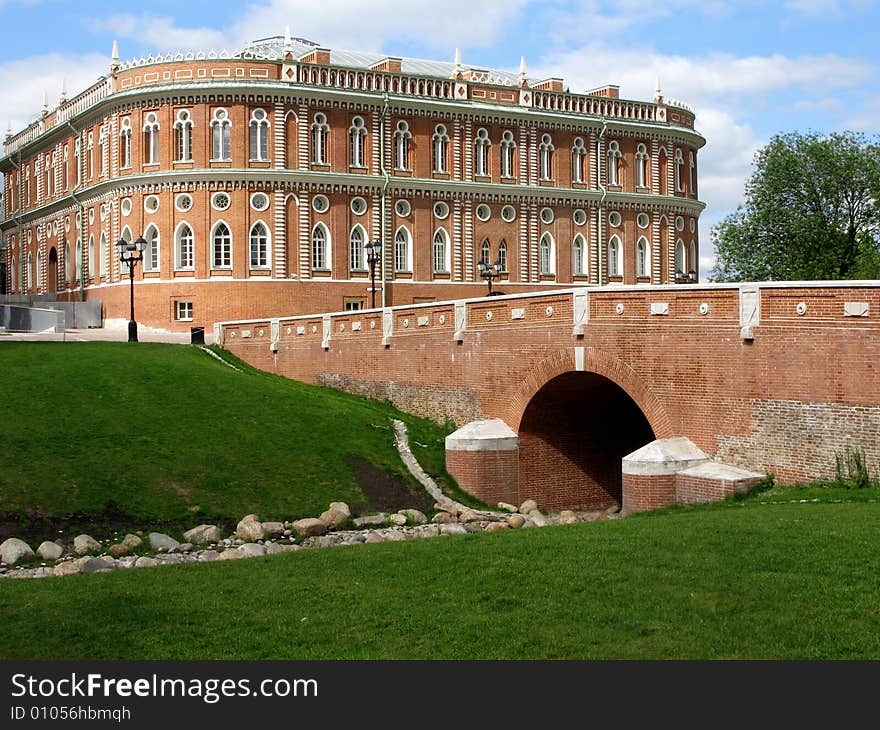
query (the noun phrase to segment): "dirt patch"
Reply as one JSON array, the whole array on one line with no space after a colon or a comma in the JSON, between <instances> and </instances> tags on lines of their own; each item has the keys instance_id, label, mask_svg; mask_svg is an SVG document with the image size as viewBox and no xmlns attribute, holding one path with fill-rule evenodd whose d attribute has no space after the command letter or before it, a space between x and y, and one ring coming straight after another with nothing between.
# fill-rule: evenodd
<instances>
[{"instance_id":1,"label":"dirt patch","mask_svg":"<svg viewBox=\"0 0 880 730\"><path fill-rule=\"evenodd\" d=\"M356 478L361 489L367 497L366 503L351 504L350 506L354 514L364 514L374 512L394 512L401 509L415 508L424 511L432 507L433 501L423 489L415 487L401 476L387 473L377 468L369 462L349 452L345 458L354 470Z\"/></svg>"}]
</instances>

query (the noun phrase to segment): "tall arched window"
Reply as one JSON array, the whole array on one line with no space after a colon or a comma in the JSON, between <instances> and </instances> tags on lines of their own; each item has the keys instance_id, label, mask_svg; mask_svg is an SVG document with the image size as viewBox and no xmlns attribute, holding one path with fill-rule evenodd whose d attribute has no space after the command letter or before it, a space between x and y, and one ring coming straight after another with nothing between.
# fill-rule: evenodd
<instances>
[{"instance_id":1,"label":"tall arched window","mask_svg":"<svg viewBox=\"0 0 880 730\"><path fill-rule=\"evenodd\" d=\"M89 239L88 248L88 275L89 279L93 278L95 273L94 266L95 257L94 244L94 236L90 235Z\"/></svg>"},{"instance_id":2,"label":"tall arched window","mask_svg":"<svg viewBox=\"0 0 880 730\"><path fill-rule=\"evenodd\" d=\"M268 151L269 125L270 126L265 110L261 109L255 109L252 114L249 125L250 147L250 159L253 161L259 161L264 162L269 160Z\"/></svg>"},{"instance_id":3,"label":"tall arched window","mask_svg":"<svg viewBox=\"0 0 880 730\"><path fill-rule=\"evenodd\" d=\"M45 194L46 198L50 198L51 194L52 169L50 156L47 154L45 158Z\"/></svg>"},{"instance_id":4,"label":"tall arched window","mask_svg":"<svg viewBox=\"0 0 880 730\"><path fill-rule=\"evenodd\" d=\"M313 228L311 241L312 245L312 270L330 270L329 242L329 235L327 229L322 223L319 223Z\"/></svg>"},{"instance_id":5,"label":"tall arched window","mask_svg":"<svg viewBox=\"0 0 880 730\"><path fill-rule=\"evenodd\" d=\"M552 143L552 137L548 134L543 134L541 140L539 147L539 171L541 180L551 180L553 175L553 154L555 149Z\"/></svg>"},{"instance_id":6,"label":"tall arched window","mask_svg":"<svg viewBox=\"0 0 880 730\"><path fill-rule=\"evenodd\" d=\"M676 191L683 192L682 181L682 175L683 155L680 148L676 148L674 156L674 178Z\"/></svg>"},{"instance_id":7,"label":"tall arched window","mask_svg":"<svg viewBox=\"0 0 880 730\"><path fill-rule=\"evenodd\" d=\"M683 278L687 272L686 265L686 252L684 242L679 238L676 243L675 256L676 278Z\"/></svg>"},{"instance_id":8,"label":"tall arched window","mask_svg":"<svg viewBox=\"0 0 880 730\"><path fill-rule=\"evenodd\" d=\"M99 141L100 171L101 176L106 176L107 172L108 160L107 148L108 134L107 124L100 128Z\"/></svg>"},{"instance_id":9,"label":"tall arched window","mask_svg":"<svg viewBox=\"0 0 880 730\"><path fill-rule=\"evenodd\" d=\"M516 143L512 132L510 130L503 132L500 145L501 147L501 178L514 178L514 154L516 147Z\"/></svg>"},{"instance_id":10,"label":"tall arched window","mask_svg":"<svg viewBox=\"0 0 880 730\"><path fill-rule=\"evenodd\" d=\"M637 145L636 158L636 187L647 187L647 171L648 157L645 143L641 143Z\"/></svg>"},{"instance_id":11,"label":"tall arched window","mask_svg":"<svg viewBox=\"0 0 880 730\"><path fill-rule=\"evenodd\" d=\"M500 264L500 272L504 273L508 273L508 257L507 244L505 240L502 240L499 245L498 254L498 260Z\"/></svg>"},{"instance_id":12,"label":"tall arched window","mask_svg":"<svg viewBox=\"0 0 880 730\"><path fill-rule=\"evenodd\" d=\"M107 239L104 232L102 232L99 241L99 275L105 278L108 274L107 262L108 258Z\"/></svg>"},{"instance_id":13,"label":"tall arched window","mask_svg":"<svg viewBox=\"0 0 880 730\"><path fill-rule=\"evenodd\" d=\"M664 147L660 149L658 156L658 180L657 182L658 194L663 195L668 195L668 176L669 172L668 155Z\"/></svg>"},{"instance_id":14,"label":"tall arched window","mask_svg":"<svg viewBox=\"0 0 880 730\"><path fill-rule=\"evenodd\" d=\"M119 135L120 139L119 154L119 160L120 168L124 169L131 167L132 163L131 158L131 136L132 132L131 125L131 121L129 117L122 118ZM77 169L79 162L78 147L75 151L77 159ZM76 175L79 176L79 170Z\"/></svg>"},{"instance_id":15,"label":"tall arched window","mask_svg":"<svg viewBox=\"0 0 880 730\"><path fill-rule=\"evenodd\" d=\"M395 234L394 247L394 265L395 271L404 272L408 272L412 270L411 257L411 251L409 231L404 227L400 227Z\"/></svg>"},{"instance_id":16,"label":"tall arched window","mask_svg":"<svg viewBox=\"0 0 880 730\"><path fill-rule=\"evenodd\" d=\"M175 131L176 153L178 161L191 161L192 157L192 128L193 124L189 110L183 109L178 111L174 125Z\"/></svg>"},{"instance_id":17,"label":"tall arched window","mask_svg":"<svg viewBox=\"0 0 880 730\"><path fill-rule=\"evenodd\" d=\"M650 245L648 241L645 237L639 237L636 248L636 277L651 277L651 258Z\"/></svg>"},{"instance_id":18,"label":"tall arched window","mask_svg":"<svg viewBox=\"0 0 880 730\"><path fill-rule=\"evenodd\" d=\"M433 269L435 273L449 273L450 267L448 237L444 229L440 228L434 234L432 247Z\"/></svg>"},{"instance_id":19,"label":"tall arched window","mask_svg":"<svg viewBox=\"0 0 880 730\"><path fill-rule=\"evenodd\" d=\"M268 268L269 264L269 235L267 226L260 220L252 226L249 237L250 265L251 268Z\"/></svg>"},{"instance_id":20,"label":"tall arched window","mask_svg":"<svg viewBox=\"0 0 880 730\"><path fill-rule=\"evenodd\" d=\"M475 149L474 166L474 176L485 176L489 175L488 155L490 143L489 139L488 132L485 128L479 128L477 132L474 144Z\"/></svg>"},{"instance_id":21,"label":"tall arched window","mask_svg":"<svg viewBox=\"0 0 880 730\"><path fill-rule=\"evenodd\" d=\"M490 245L488 239L485 239L481 246L480 259L482 263L488 266L491 262Z\"/></svg>"},{"instance_id":22,"label":"tall arched window","mask_svg":"<svg viewBox=\"0 0 880 730\"><path fill-rule=\"evenodd\" d=\"M689 183L690 181L689 192L692 194L696 195L695 172L695 156L693 152L689 152Z\"/></svg>"},{"instance_id":23,"label":"tall arched window","mask_svg":"<svg viewBox=\"0 0 880 730\"><path fill-rule=\"evenodd\" d=\"M449 138L446 127L442 124L438 124L435 128L435 131L432 140L432 153L433 171L439 173L448 173L448 168L447 161Z\"/></svg>"},{"instance_id":24,"label":"tall arched window","mask_svg":"<svg viewBox=\"0 0 880 730\"><path fill-rule=\"evenodd\" d=\"M608 149L608 160L607 183L610 185L620 185L619 165L621 157L621 153L618 141L610 141Z\"/></svg>"},{"instance_id":25,"label":"tall arched window","mask_svg":"<svg viewBox=\"0 0 880 730\"><path fill-rule=\"evenodd\" d=\"M365 166L365 140L367 132L363 118L359 116L355 116L349 129L350 143L350 166L360 168Z\"/></svg>"},{"instance_id":26,"label":"tall arched window","mask_svg":"<svg viewBox=\"0 0 880 730\"><path fill-rule=\"evenodd\" d=\"M146 115L143 129L144 135L144 163L148 165L153 164L158 164L159 160L159 125L157 116L155 112L150 112ZM89 175L91 178L91 145L90 143L89 156L90 161L89 164L90 170Z\"/></svg>"},{"instance_id":27,"label":"tall arched window","mask_svg":"<svg viewBox=\"0 0 880 730\"><path fill-rule=\"evenodd\" d=\"M613 277L623 276L622 265L622 246L619 238L615 235L609 240L608 249L608 276Z\"/></svg>"},{"instance_id":28,"label":"tall arched window","mask_svg":"<svg viewBox=\"0 0 880 730\"><path fill-rule=\"evenodd\" d=\"M91 179L94 174L94 156L93 133L89 132L87 136L86 178ZM158 124L156 127L154 138L158 140ZM151 154L153 150L144 146L147 150L147 154ZM156 141L156 152L158 149L158 141ZM156 154L155 160L158 161L158 154Z\"/></svg>"},{"instance_id":29,"label":"tall arched window","mask_svg":"<svg viewBox=\"0 0 880 730\"><path fill-rule=\"evenodd\" d=\"M128 275L127 267L120 261L118 255L112 259L116 262L117 266L118 275L120 279ZM127 243L131 243L133 239L131 232L128 226L125 226L122 231L120 238Z\"/></svg>"},{"instance_id":30,"label":"tall arched window","mask_svg":"<svg viewBox=\"0 0 880 730\"><path fill-rule=\"evenodd\" d=\"M211 235L211 260L213 268L232 268L232 237L231 232L228 226L225 222L221 221L215 225Z\"/></svg>"},{"instance_id":31,"label":"tall arched window","mask_svg":"<svg viewBox=\"0 0 880 730\"><path fill-rule=\"evenodd\" d=\"M212 161L231 161L231 133L232 123L229 117L227 110L223 108L215 109L211 123L212 131Z\"/></svg>"},{"instance_id":32,"label":"tall arched window","mask_svg":"<svg viewBox=\"0 0 880 730\"><path fill-rule=\"evenodd\" d=\"M312 164L323 165L328 163L327 152L327 140L329 131L329 127L326 116L322 113L316 113L311 129Z\"/></svg>"},{"instance_id":33,"label":"tall arched window","mask_svg":"<svg viewBox=\"0 0 880 730\"><path fill-rule=\"evenodd\" d=\"M572 274L575 276L582 276L586 274L585 259L585 242L582 234L576 234L572 243Z\"/></svg>"},{"instance_id":34,"label":"tall arched window","mask_svg":"<svg viewBox=\"0 0 880 730\"><path fill-rule=\"evenodd\" d=\"M584 141L581 137L577 137L573 140L572 153L572 183L584 183L584 162L586 155L586 150Z\"/></svg>"},{"instance_id":35,"label":"tall arched window","mask_svg":"<svg viewBox=\"0 0 880 730\"><path fill-rule=\"evenodd\" d=\"M159 232L155 225L150 224L144 233L144 237L147 242L147 246L144 251L143 256L143 265L144 271L159 271L160 254L159 247Z\"/></svg>"},{"instance_id":36,"label":"tall arched window","mask_svg":"<svg viewBox=\"0 0 880 730\"><path fill-rule=\"evenodd\" d=\"M26 283L26 288L29 293L33 286L33 265L32 252L28 252L27 256Z\"/></svg>"},{"instance_id":37,"label":"tall arched window","mask_svg":"<svg viewBox=\"0 0 880 730\"><path fill-rule=\"evenodd\" d=\"M65 144L62 157L63 163L63 186L66 191L69 185L69 155L68 148Z\"/></svg>"},{"instance_id":38,"label":"tall arched window","mask_svg":"<svg viewBox=\"0 0 880 730\"><path fill-rule=\"evenodd\" d=\"M696 245L694 240L691 240L689 246L688 272L689 274L693 272L695 276L698 269L698 263L696 251Z\"/></svg>"},{"instance_id":39,"label":"tall arched window","mask_svg":"<svg viewBox=\"0 0 880 730\"><path fill-rule=\"evenodd\" d=\"M350 271L362 271L366 270L364 251L366 237L364 230L359 224L352 228L350 235Z\"/></svg>"},{"instance_id":40,"label":"tall arched window","mask_svg":"<svg viewBox=\"0 0 880 730\"><path fill-rule=\"evenodd\" d=\"M553 238L549 232L545 232L542 236L539 243L540 271L541 275L551 275L555 273L555 261L554 242Z\"/></svg>"},{"instance_id":41,"label":"tall arched window","mask_svg":"<svg viewBox=\"0 0 880 730\"><path fill-rule=\"evenodd\" d=\"M175 237L175 267L180 270L190 270L194 269L194 237L192 229L187 222L182 222L178 226Z\"/></svg>"},{"instance_id":42,"label":"tall arched window","mask_svg":"<svg viewBox=\"0 0 880 730\"><path fill-rule=\"evenodd\" d=\"M410 170L410 143L412 136L406 121L402 120L397 123L396 130L394 134L394 146L395 154L394 167L398 170Z\"/></svg>"}]
</instances>

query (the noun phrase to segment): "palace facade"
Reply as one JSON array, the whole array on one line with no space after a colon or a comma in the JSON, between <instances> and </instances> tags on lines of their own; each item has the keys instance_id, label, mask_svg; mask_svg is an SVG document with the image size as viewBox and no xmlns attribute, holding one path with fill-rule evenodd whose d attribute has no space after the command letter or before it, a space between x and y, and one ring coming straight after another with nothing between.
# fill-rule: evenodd
<instances>
[{"instance_id":1,"label":"palace facade","mask_svg":"<svg viewBox=\"0 0 880 730\"><path fill-rule=\"evenodd\" d=\"M141 323L174 331L222 320L368 308L375 292L377 307L485 295L478 262L499 263L494 289L509 293L564 286L650 283L671 284L697 281L698 239L697 153L706 141L695 131L693 111L656 93L652 102L622 100L615 85L576 95L559 79L531 79L522 64L519 75L439 61L434 62L328 49L288 36L261 40L236 53L167 54L120 64L115 45L108 75L77 96L43 108L41 118L17 134L7 133L0 169L4 177L1 233L6 293L102 300L105 319L128 318L129 278L113 244L143 237L148 244L135 274L136 316ZM368 256L370 242L382 245L373 293Z\"/></svg>"}]
</instances>

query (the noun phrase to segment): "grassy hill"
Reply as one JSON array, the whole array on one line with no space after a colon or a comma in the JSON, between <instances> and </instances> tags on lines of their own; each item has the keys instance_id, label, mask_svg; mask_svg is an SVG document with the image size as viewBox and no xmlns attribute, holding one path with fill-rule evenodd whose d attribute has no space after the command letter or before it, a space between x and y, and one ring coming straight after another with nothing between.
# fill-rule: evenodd
<instances>
[{"instance_id":1,"label":"grassy hill","mask_svg":"<svg viewBox=\"0 0 880 730\"><path fill-rule=\"evenodd\" d=\"M698 508L681 508L611 521L559 527L318 550L234 562L175 566L0 584L0 657L33 659L82 658L100 659L525 658L698 658L877 659L880 655L880 543L877 539L880 510L875 489L873 503L759 504L759 498Z\"/></svg>"},{"instance_id":2,"label":"grassy hill","mask_svg":"<svg viewBox=\"0 0 880 730\"><path fill-rule=\"evenodd\" d=\"M412 483L395 449L388 417L402 417L409 425L418 457L429 471L453 483L444 473L443 430L430 422L401 414L384 404L262 373L239 363L239 373L197 348L165 345L114 343L34 343L0 342L0 401L5 416L0 420L0 539L11 534L38 538L54 536L53 529L87 527L96 532L113 527L189 527L202 521L235 521L252 512L275 519L319 514L334 499L376 508L392 497L406 500Z\"/></svg>"}]
</instances>

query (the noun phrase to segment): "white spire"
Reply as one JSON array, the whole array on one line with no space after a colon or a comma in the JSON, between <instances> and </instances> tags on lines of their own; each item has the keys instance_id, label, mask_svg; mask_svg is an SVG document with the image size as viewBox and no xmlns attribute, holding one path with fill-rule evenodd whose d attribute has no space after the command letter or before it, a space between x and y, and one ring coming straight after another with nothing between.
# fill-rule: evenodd
<instances>
[{"instance_id":1,"label":"white spire","mask_svg":"<svg viewBox=\"0 0 880 730\"><path fill-rule=\"evenodd\" d=\"M112 51L111 57L112 61L118 63L119 59L119 55L118 44L116 40L113 40Z\"/></svg>"},{"instance_id":2,"label":"white spire","mask_svg":"<svg viewBox=\"0 0 880 730\"><path fill-rule=\"evenodd\" d=\"M526 64L525 55L521 56L519 72L519 78L521 85L525 85L527 80L526 69Z\"/></svg>"},{"instance_id":3,"label":"white spire","mask_svg":"<svg viewBox=\"0 0 880 730\"><path fill-rule=\"evenodd\" d=\"M291 53L292 55L293 47L289 25L285 26L284 43L284 53Z\"/></svg>"},{"instance_id":4,"label":"white spire","mask_svg":"<svg viewBox=\"0 0 880 730\"><path fill-rule=\"evenodd\" d=\"M47 115L49 111L48 98L47 92L44 90L43 94L42 113L43 117Z\"/></svg>"},{"instance_id":5,"label":"white spire","mask_svg":"<svg viewBox=\"0 0 880 730\"><path fill-rule=\"evenodd\" d=\"M461 52L459 48L455 48L454 63L455 68L454 69L455 73L459 73L462 69L461 62Z\"/></svg>"},{"instance_id":6,"label":"white spire","mask_svg":"<svg viewBox=\"0 0 880 730\"><path fill-rule=\"evenodd\" d=\"M59 98L59 105L67 101L66 77L63 77L62 80L61 92Z\"/></svg>"},{"instance_id":7,"label":"white spire","mask_svg":"<svg viewBox=\"0 0 880 730\"><path fill-rule=\"evenodd\" d=\"M663 98L661 88L660 79L659 74L656 78L655 87L655 102L662 101Z\"/></svg>"}]
</instances>

